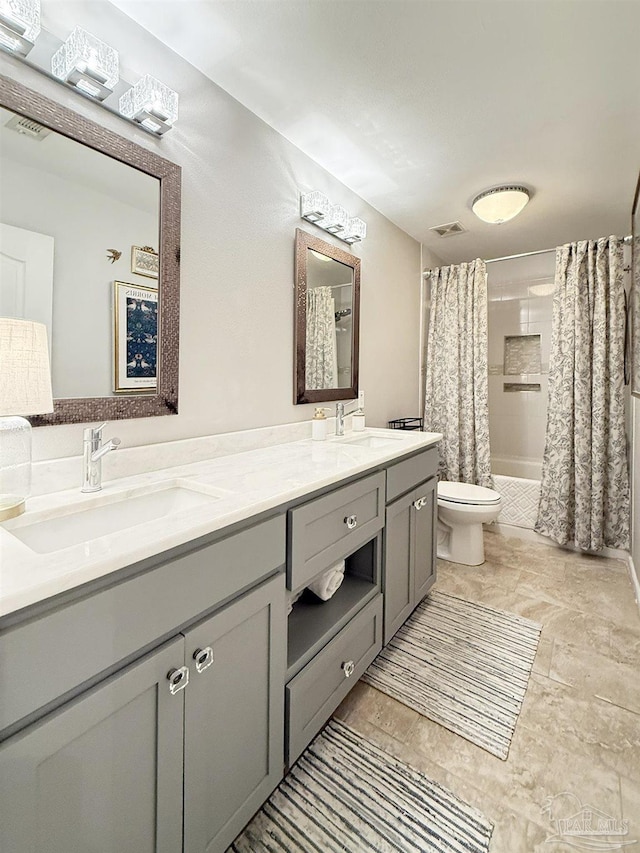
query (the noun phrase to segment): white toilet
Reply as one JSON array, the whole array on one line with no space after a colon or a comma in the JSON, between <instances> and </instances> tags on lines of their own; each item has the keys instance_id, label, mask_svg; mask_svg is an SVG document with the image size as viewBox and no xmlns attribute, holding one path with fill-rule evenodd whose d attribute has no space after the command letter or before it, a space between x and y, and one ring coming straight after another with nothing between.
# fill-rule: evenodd
<instances>
[{"instance_id":1,"label":"white toilet","mask_svg":"<svg viewBox=\"0 0 640 853\"><path fill-rule=\"evenodd\" d=\"M471 484L445 481L440 481L437 488L438 500L438 519L437 556L445 560L471 566L481 565L484 561L483 523L488 523L496 520L500 511L501 497L499 493L491 489Z\"/></svg>"}]
</instances>

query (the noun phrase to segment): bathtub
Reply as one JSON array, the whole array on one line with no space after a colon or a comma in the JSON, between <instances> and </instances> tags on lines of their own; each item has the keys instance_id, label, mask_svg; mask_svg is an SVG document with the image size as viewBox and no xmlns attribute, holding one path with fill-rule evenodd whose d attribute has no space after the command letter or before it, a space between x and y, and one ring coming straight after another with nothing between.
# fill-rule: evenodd
<instances>
[{"instance_id":1,"label":"bathtub","mask_svg":"<svg viewBox=\"0 0 640 853\"><path fill-rule=\"evenodd\" d=\"M492 456L491 465L495 488L501 495L501 511L497 521L499 525L506 525L533 530L537 515L540 492L542 463L537 460L516 457L510 458Z\"/></svg>"}]
</instances>

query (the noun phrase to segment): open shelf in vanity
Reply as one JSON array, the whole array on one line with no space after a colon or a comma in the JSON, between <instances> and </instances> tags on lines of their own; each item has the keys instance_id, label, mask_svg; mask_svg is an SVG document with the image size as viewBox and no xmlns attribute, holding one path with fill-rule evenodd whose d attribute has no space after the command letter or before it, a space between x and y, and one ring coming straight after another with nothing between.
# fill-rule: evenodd
<instances>
[{"instance_id":1,"label":"open shelf in vanity","mask_svg":"<svg viewBox=\"0 0 640 853\"><path fill-rule=\"evenodd\" d=\"M372 599L380 593L380 571L381 549L380 536L377 536L345 559L345 579L339 588L329 601L322 601L308 591L296 602L288 619L288 640L287 681L296 675L327 643L336 634Z\"/></svg>"}]
</instances>

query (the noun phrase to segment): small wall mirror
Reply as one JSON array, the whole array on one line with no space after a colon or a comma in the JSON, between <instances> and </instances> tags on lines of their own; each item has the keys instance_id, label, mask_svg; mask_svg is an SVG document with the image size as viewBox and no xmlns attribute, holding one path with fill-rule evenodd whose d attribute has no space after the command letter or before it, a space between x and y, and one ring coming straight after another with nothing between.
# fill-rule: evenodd
<instances>
[{"instance_id":1,"label":"small wall mirror","mask_svg":"<svg viewBox=\"0 0 640 853\"><path fill-rule=\"evenodd\" d=\"M180 167L6 78L0 78L0 144L3 168L2 193L0 201L0 316L36 320L47 325L55 413L31 418L34 426L177 413L179 280Z\"/></svg>"},{"instance_id":2,"label":"small wall mirror","mask_svg":"<svg viewBox=\"0 0 640 853\"><path fill-rule=\"evenodd\" d=\"M295 259L295 399L296 403L312 403L356 398L358 392L360 266L361 259L297 228Z\"/></svg>"}]
</instances>

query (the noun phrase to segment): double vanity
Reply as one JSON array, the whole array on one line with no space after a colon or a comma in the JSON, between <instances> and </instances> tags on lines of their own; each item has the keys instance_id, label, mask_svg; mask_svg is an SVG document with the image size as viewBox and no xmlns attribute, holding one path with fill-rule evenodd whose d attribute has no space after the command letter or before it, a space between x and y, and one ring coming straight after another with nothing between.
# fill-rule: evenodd
<instances>
[{"instance_id":1,"label":"double vanity","mask_svg":"<svg viewBox=\"0 0 640 853\"><path fill-rule=\"evenodd\" d=\"M0 526L0 685L0 850L56 853L96 850L123 853L212 853L225 850L435 581L434 529L438 434L368 430L322 441L299 440L110 481L97 496L64 491L34 499L26 515ZM323 603L306 592L287 617L287 599L343 559L346 578L331 600Z\"/></svg>"}]
</instances>

